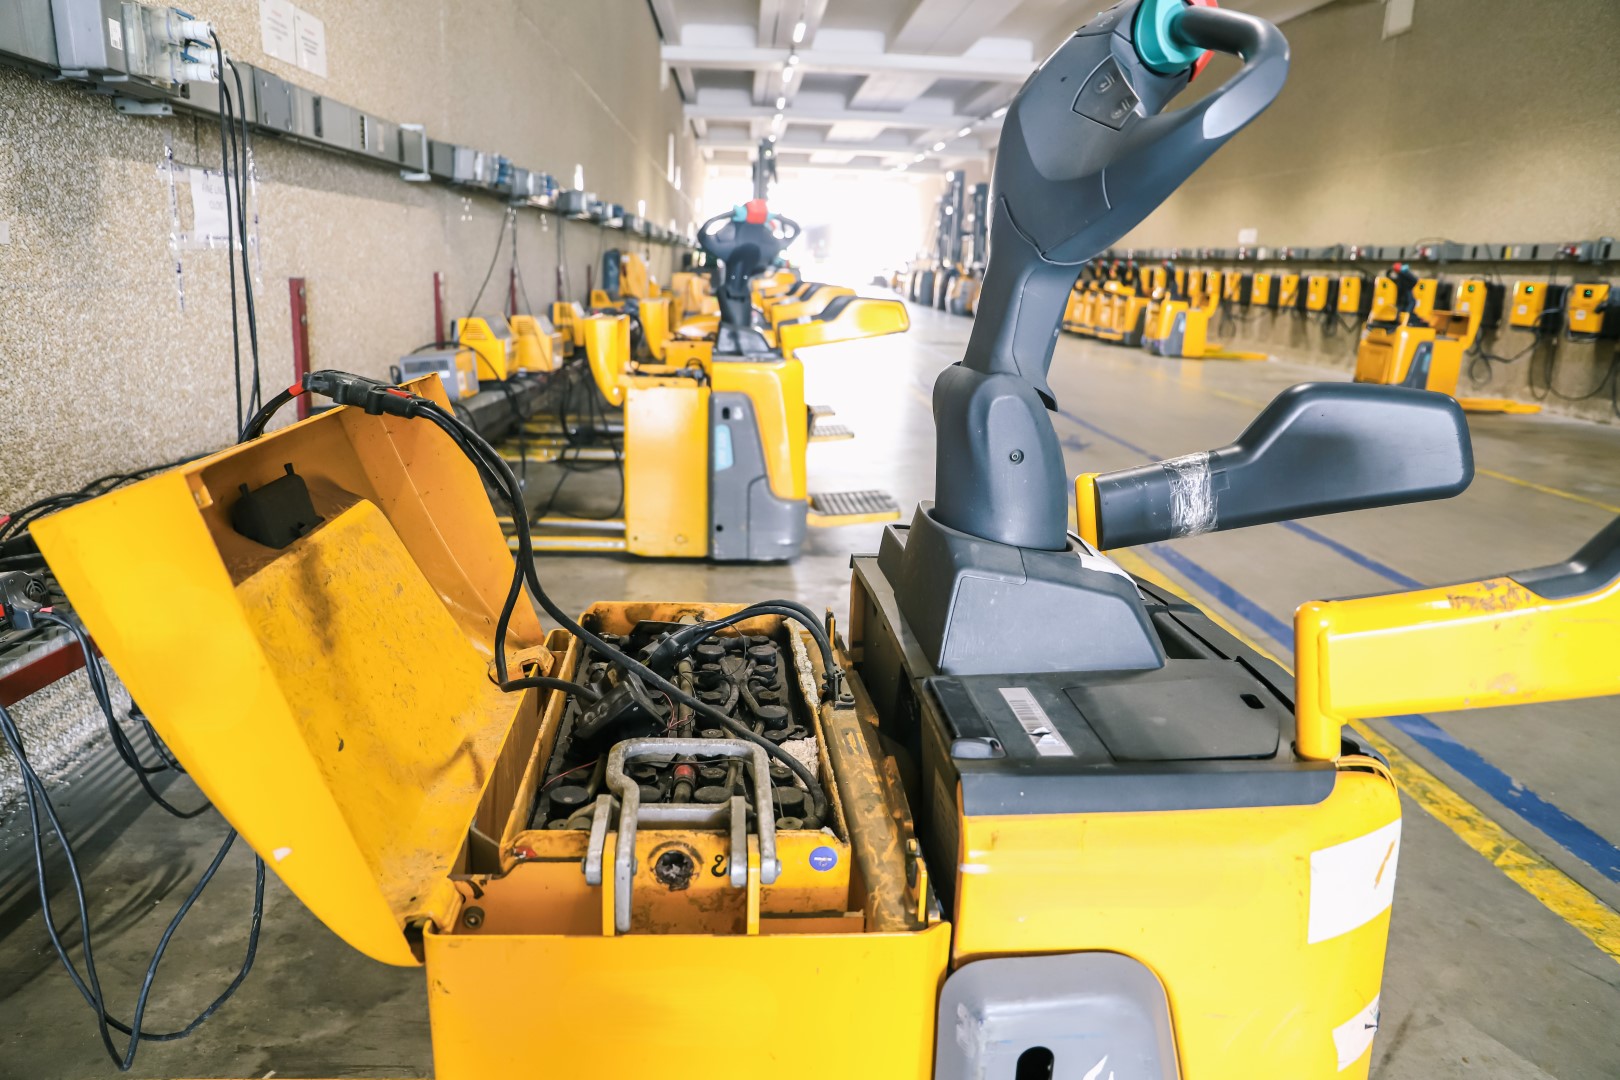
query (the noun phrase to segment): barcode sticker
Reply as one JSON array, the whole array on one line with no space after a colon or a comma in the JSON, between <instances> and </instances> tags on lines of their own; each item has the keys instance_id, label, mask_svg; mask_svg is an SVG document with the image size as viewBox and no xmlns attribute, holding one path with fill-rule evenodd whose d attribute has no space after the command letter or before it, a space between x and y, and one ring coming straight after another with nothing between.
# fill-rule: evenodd
<instances>
[{"instance_id":1,"label":"barcode sticker","mask_svg":"<svg viewBox=\"0 0 1620 1080\"><path fill-rule=\"evenodd\" d=\"M1021 687L999 688L999 692L1030 739L1038 754L1042 756L1074 756L1072 749L1056 730L1049 717L1029 689Z\"/></svg>"}]
</instances>

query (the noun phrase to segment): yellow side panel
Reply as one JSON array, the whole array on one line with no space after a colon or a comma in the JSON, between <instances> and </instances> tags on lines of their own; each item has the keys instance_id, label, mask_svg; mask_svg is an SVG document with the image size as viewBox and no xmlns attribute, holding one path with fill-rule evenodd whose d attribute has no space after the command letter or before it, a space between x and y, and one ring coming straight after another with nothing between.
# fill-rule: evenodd
<instances>
[{"instance_id":1,"label":"yellow side panel","mask_svg":"<svg viewBox=\"0 0 1620 1080\"><path fill-rule=\"evenodd\" d=\"M631 379L626 397L624 464L626 549L641 556L703 557L708 553L709 475L708 442L708 388L688 379L652 380Z\"/></svg>"},{"instance_id":2,"label":"yellow side panel","mask_svg":"<svg viewBox=\"0 0 1620 1080\"><path fill-rule=\"evenodd\" d=\"M955 919L957 963L995 956L1090 950L1116 951L1142 961L1160 977L1168 995L1185 1080L1342 1080L1367 1076L1370 1048L1341 1068L1333 1031L1354 1022L1378 998L1390 915L1376 900L1346 906L1341 891L1376 890L1395 869L1400 805L1393 785L1375 772L1341 771L1332 796L1313 806L1151 813L970 817L963 821ZM1335 881L1312 898L1313 854L1395 825L1367 843L1378 848L1364 874L1371 880ZM1342 912L1367 912L1359 926Z\"/></svg>"},{"instance_id":3,"label":"yellow side panel","mask_svg":"<svg viewBox=\"0 0 1620 1080\"><path fill-rule=\"evenodd\" d=\"M750 396L759 426L767 474L773 494L782 499L801 501L807 498L805 457L808 440L808 415L804 396L803 367L799 361L790 359L781 361L719 363L710 366L714 392L742 392Z\"/></svg>"},{"instance_id":4,"label":"yellow side panel","mask_svg":"<svg viewBox=\"0 0 1620 1080\"><path fill-rule=\"evenodd\" d=\"M667 341L664 359L667 366L679 368L684 367L707 367L711 361L714 344L712 340L691 340L677 338Z\"/></svg>"},{"instance_id":5,"label":"yellow side panel","mask_svg":"<svg viewBox=\"0 0 1620 1080\"><path fill-rule=\"evenodd\" d=\"M1251 296L1250 301L1252 306L1266 306L1269 302L1273 285L1273 275L1266 272L1255 272L1251 279Z\"/></svg>"},{"instance_id":6,"label":"yellow side panel","mask_svg":"<svg viewBox=\"0 0 1620 1080\"><path fill-rule=\"evenodd\" d=\"M426 936L427 970L436 1076L441 1080L550 1080L557 1077L703 1077L707 1080L825 1080L829 1077L922 1080L931 1076L936 1003L948 956L949 927L942 925L911 934L779 933L766 921L763 936Z\"/></svg>"},{"instance_id":7,"label":"yellow side panel","mask_svg":"<svg viewBox=\"0 0 1620 1080\"><path fill-rule=\"evenodd\" d=\"M1399 355L1398 349L1404 342L1404 336L1399 332L1368 327L1358 345L1354 381L1387 385L1398 384L1405 375L1406 359Z\"/></svg>"}]
</instances>

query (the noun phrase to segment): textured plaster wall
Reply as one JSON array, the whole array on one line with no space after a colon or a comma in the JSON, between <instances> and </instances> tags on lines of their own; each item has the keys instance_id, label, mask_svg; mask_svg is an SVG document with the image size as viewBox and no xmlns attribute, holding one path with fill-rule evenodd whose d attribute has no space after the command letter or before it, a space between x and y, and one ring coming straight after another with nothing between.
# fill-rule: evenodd
<instances>
[{"instance_id":1,"label":"textured plaster wall","mask_svg":"<svg viewBox=\"0 0 1620 1080\"><path fill-rule=\"evenodd\" d=\"M0 244L0 394L9 414L0 442L0 509L116 471L215 447L229 440L234 420L225 251L196 251L171 252L169 187L159 166L169 151L180 164L218 166L217 128L203 119L130 119L84 89L0 68L0 216L10 241ZM673 85L660 88L657 33L644 0L299 0L326 23L330 76L324 80L261 54L256 0L206 0L194 11L212 20L232 54L394 121L424 123L433 136L493 151L571 182L576 164L583 166L587 188L632 210L644 198L651 220L687 224L701 167ZM447 274L449 316L465 313L489 265L504 209L494 198L400 181L396 171L261 137L252 144L259 182L257 274L261 350L268 386L285 386L292 370L288 277L308 279L312 362L381 376L398 356L433 337L431 274ZM555 300L558 222L533 210L518 213L519 264L535 308ZM624 247L628 237L570 222L563 245L575 299L584 299L585 272L605 244ZM502 254L478 312L497 315L505 302L507 254ZM684 192L666 180L668 136L674 132ZM668 248L642 245L661 279L671 271Z\"/></svg>"},{"instance_id":2,"label":"textured plaster wall","mask_svg":"<svg viewBox=\"0 0 1620 1080\"><path fill-rule=\"evenodd\" d=\"M1613 51L1620 38L1620 5L1611 0L1553 0L1531 5L1511 0L1417 0L1412 30L1381 41L1383 5L1373 0L1340 0L1283 25L1293 51L1290 77L1278 101L1120 244L1124 247L1235 247L1240 228L1256 228L1260 245L1407 244L1436 237L1478 242L1560 241L1620 235L1620 129L1613 123ZM1289 358L1349 367L1354 344L1287 317L1260 316L1228 338ZM1610 349L1562 342L1556 355L1556 385L1572 394L1591 388L1609 366ZM1528 359L1498 369L1484 393L1529 397ZM1607 397L1554 407L1595 418L1613 419ZM1512 356L1529 344L1529 337L1512 330L1489 344L1493 352ZM1548 279L1555 267L1528 265L1498 271L1509 284L1517 277ZM1593 268L1556 267L1557 280L1609 281ZM1199 79L1205 90L1216 87L1234 68L1219 59ZM1535 357L1538 386L1552 354ZM1482 268L1446 267L1448 278Z\"/></svg>"},{"instance_id":3,"label":"textured plaster wall","mask_svg":"<svg viewBox=\"0 0 1620 1080\"><path fill-rule=\"evenodd\" d=\"M177 163L218 167L217 125L195 118L136 119L118 115L107 98L0 66L0 512L97 477L220 447L232 439L235 419L225 251L186 251L172 252L170 194L160 166L169 152ZM674 88L660 87L657 34L644 0L298 0L326 23L330 76L323 80L261 54L257 0L198 0L194 13L214 21L228 50L241 58L395 122L423 122L433 136L496 152L570 183L577 163L590 190L633 209L640 198L654 221L688 223L701 167ZM447 316L465 314L490 263L505 207L490 197L400 180L396 171L261 137L252 144L258 177L258 307L265 382L271 393L292 379L288 277L308 279L312 362L375 375L433 335L431 274L448 275ZM583 299L587 265L598 265L603 244L624 246L628 237L571 222L559 249L557 220L526 209L517 215L519 260L529 299L537 309L555 299L558 253L566 254L574 299ZM81 674L15 709L37 765L53 777L101 724ZM506 298L508 254L503 251L477 313L497 316ZM678 192L665 176L670 132L686 190ZM667 281L669 249L648 247L655 275ZM0 805L15 791L15 771L0 767Z\"/></svg>"}]
</instances>

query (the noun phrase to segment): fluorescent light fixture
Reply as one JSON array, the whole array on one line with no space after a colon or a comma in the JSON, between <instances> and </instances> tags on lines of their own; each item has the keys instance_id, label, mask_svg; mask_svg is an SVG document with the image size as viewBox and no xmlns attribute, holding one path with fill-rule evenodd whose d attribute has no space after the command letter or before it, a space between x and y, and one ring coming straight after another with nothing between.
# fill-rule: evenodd
<instances>
[{"instance_id":1,"label":"fluorescent light fixture","mask_svg":"<svg viewBox=\"0 0 1620 1080\"><path fill-rule=\"evenodd\" d=\"M795 70L791 67L785 67L782 72L782 77L784 84L790 83Z\"/></svg>"},{"instance_id":2,"label":"fluorescent light fixture","mask_svg":"<svg viewBox=\"0 0 1620 1080\"><path fill-rule=\"evenodd\" d=\"M918 154L912 159L916 162L923 162L926 158L926 154Z\"/></svg>"},{"instance_id":3,"label":"fluorescent light fixture","mask_svg":"<svg viewBox=\"0 0 1620 1080\"><path fill-rule=\"evenodd\" d=\"M806 24L804 20L799 20L795 25L792 35L792 41L795 45L803 42L807 28Z\"/></svg>"},{"instance_id":4,"label":"fluorescent light fixture","mask_svg":"<svg viewBox=\"0 0 1620 1080\"><path fill-rule=\"evenodd\" d=\"M940 141L942 142L936 142L932 147L932 151L937 152L942 151L946 146L946 142Z\"/></svg>"},{"instance_id":5,"label":"fluorescent light fixture","mask_svg":"<svg viewBox=\"0 0 1620 1080\"><path fill-rule=\"evenodd\" d=\"M786 100L785 96L779 96L776 100L775 108L779 111L785 109L786 104Z\"/></svg>"},{"instance_id":6,"label":"fluorescent light fixture","mask_svg":"<svg viewBox=\"0 0 1620 1080\"><path fill-rule=\"evenodd\" d=\"M797 66L800 62L800 58L796 52L790 54L787 63L791 66Z\"/></svg>"},{"instance_id":7,"label":"fluorescent light fixture","mask_svg":"<svg viewBox=\"0 0 1620 1080\"><path fill-rule=\"evenodd\" d=\"M959 138L969 136L972 131L972 126L962 128L958 131L957 135Z\"/></svg>"}]
</instances>

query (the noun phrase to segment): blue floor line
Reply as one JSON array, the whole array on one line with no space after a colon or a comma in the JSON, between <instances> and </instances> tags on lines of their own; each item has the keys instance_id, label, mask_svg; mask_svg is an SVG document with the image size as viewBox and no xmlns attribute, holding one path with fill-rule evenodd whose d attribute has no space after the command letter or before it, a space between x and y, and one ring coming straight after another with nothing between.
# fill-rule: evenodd
<instances>
[{"instance_id":1,"label":"blue floor line","mask_svg":"<svg viewBox=\"0 0 1620 1080\"><path fill-rule=\"evenodd\" d=\"M1277 522L1281 527L1327 547L1348 560L1406 589L1421 588L1426 584L1296 521Z\"/></svg>"},{"instance_id":2,"label":"blue floor line","mask_svg":"<svg viewBox=\"0 0 1620 1080\"><path fill-rule=\"evenodd\" d=\"M1383 718L1389 723L1609 880L1620 885L1620 848L1492 763L1423 715L1407 715ZM1293 628L1233 586L1168 544L1153 544L1147 551L1211 598L1276 642L1286 654L1292 654ZM1315 541L1404 588L1422 587L1420 582L1297 523L1282 523L1297 533ZM1086 429L1154 461L1156 455L1133 445L1103 429L1061 409L1059 414Z\"/></svg>"}]
</instances>

